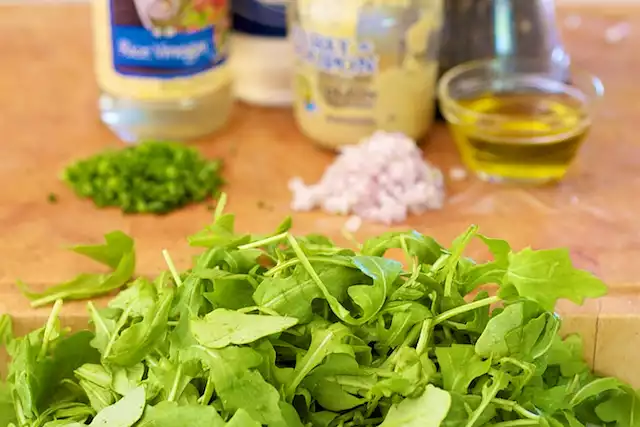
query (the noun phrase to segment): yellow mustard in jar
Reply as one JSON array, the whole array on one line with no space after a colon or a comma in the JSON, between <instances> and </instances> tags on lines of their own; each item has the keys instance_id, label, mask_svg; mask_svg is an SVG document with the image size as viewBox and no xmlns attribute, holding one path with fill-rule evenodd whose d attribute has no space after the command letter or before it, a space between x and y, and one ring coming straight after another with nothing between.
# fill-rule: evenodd
<instances>
[{"instance_id":1,"label":"yellow mustard in jar","mask_svg":"<svg viewBox=\"0 0 640 427\"><path fill-rule=\"evenodd\" d=\"M304 133L322 145L333 148L356 143L378 130L401 132L416 140L424 137L434 120L435 92L438 69L438 47L443 14L443 0L295 0L290 8L289 12L296 59L294 88L295 92L294 110L297 122Z\"/></svg>"}]
</instances>

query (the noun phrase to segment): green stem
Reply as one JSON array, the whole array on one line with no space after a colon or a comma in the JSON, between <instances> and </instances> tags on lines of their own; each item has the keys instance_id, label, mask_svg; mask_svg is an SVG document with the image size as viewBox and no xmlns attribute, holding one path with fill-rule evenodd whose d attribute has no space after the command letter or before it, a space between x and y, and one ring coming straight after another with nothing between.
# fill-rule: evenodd
<instances>
[{"instance_id":1,"label":"green stem","mask_svg":"<svg viewBox=\"0 0 640 427\"><path fill-rule=\"evenodd\" d=\"M172 402L176 400L178 396L177 397L178 389L179 385L182 379L182 374L183 366L179 365L175 376L174 381L168 396L167 399L168 401Z\"/></svg>"},{"instance_id":2,"label":"green stem","mask_svg":"<svg viewBox=\"0 0 640 427\"><path fill-rule=\"evenodd\" d=\"M162 252L163 256L168 267L175 282L177 286L177 287L181 287L183 283L173 262L167 250L165 248Z\"/></svg>"},{"instance_id":3,"label":"green stem","mask_svg":"<svg viewBox=\"0 0 640 427\"><path fill-rule=\"evenodd\" d=\"M14 398L14 403L16 415L17 419L18 417L18 422L19 426L26 426L28 425L28 421L25 414L24 415L24 410L22 406L22 403L19 397Z\"/></svg>"},{"instance_id":4,"label":"green stem","mask_svg":"<svg viewBox=\"0 0 640 427\"><path fill-rule=\"evenodd\" d=\"M341 230L341 233L346 240L353 244L358 251L359 252L361 252L363 245L354 237L352 233L347 230L343 227Z\"/></svg>"},{"instance_id":5,"label":"green stem","mask_svg":"<svg viewBox=\"0 0 640 427\"><path fill-rule=\"evenodd\" d=\"M500 390L500 383L494 378L493 380L494 382L485 396L484 390L483 393L483 399L478 407L474 410L467 423L466 422L466 427L473 427L495 397Z\"/></svg>"},{"instance_id":6,"label":"green stem","mask_svg":"<svg viewBox=\"0 0 640 427\"><path fill-rule=\"evenodd\" d=\"M330 264L350 268L358 268L349 261L337 260L335 259L317 256L310 256L306 258L311 262ZM283 270L292 267L301 263L301 259L298 258L289 260L274 267L267 271L264 275L266 277L271 277Z\"/></svg>"},{"instance_id":7,"label":"green stem","mask_svg":"<svg viewBox=\"0 0 640 427\"><path fill-rule=\"evenodd\" d=\"M206 385L204 392L200 399L200 403L203 405L207 406L211 400L214 390L214 384L210 374L208 379Z\"/></svg>"},{"instance_id":8,"label":"green stem","mask_svg":"<svg viewBox=\"0 0 640 427\"><path fill-rule=\"evenodd\" d=\"M40 360L46 356L51 339L51 336L54 331L59 314L62 308L63 302L59 298L55 303L47 321L43 335L42 341L42 345L39 352L38 356L38 360Z\"/></svg>"},{"instance_id":9,"label":"green stem","mask_svg":"<svg viewBox=\"0 0 640 427\"><path fill-rule=\"evenodd\" d=\"M404 235L400 237L400 245L403 252L407 261L408 269L409 270L413 271L414 267L414 259L411 255L409 251L405 236Z\"/></svg>"},{"instance_id":10,"label":"green stem","mask_svg":"<svg viewBox=\"0 0 640 427\"><path fill-rule=\"evenodd\" d=\"M419 356L423 354L427 349L433 327L433 318L429 318L424 320L422 326L417 346L416 347L416 351Z\"/></svg>"},{"instance_id":11,"label":"green stem","mask_svg":"<svg viewBox=\"0 0 640 427\"><path fill-rule=\"evenodd\" d=\"M498 398L493 398L491 402L508 410L513 411L526 418L529 420L533 420L536 421L540 419L540 416L531 412L527 410L523 407L518 404L514 401L507 400Z\"/></svg>"},{"instance_id":12,"label":"green stem","mask_svg":"<svg viewBox=\"0 0 640 427\"><path fill-rule=\"evenodd\" d=\"M295 237L291 235L286 235L287 238L294 252L302 265L311 278L321 291L335 315L347 323L356 324L351 317L349 311L341 305L339 301L330 292L311 264L309 259L300 246Z\"/></svg>"},{"instance_id":13,"label":"green stem","mask_svg":"<svg viewBox=\"0 0 640 427\"><path fill-rule=\"evenodd\" d=\"M389 367L393 365L396 361L397 356L401 348L410 347L418 340L422 327L421 325L417 324L410 330L402 344L396 348L383 364L384 367Z\"/></svg>"},{"instance_id":14,"label":"green stem","mask_svg":"<svg viewBox=\"0 0 640 427\"><path fill-rule=\"evenodd\" d=\"M220 195L217 202L216 207L214 214L214 221L217 221L223 214L227 201L227 194L223 192Z\"/></svg>"},{"instance_id":15,"label":"green stem","mask_svg":"<svg viewBox=\"0 0 640 427\"><path fill-rule=\"evenodd\" d=\"M38 308L49 304L58 300L64 300L68 296L68 292L59 292L54 294L46 296L42 298L34 300L30 304L32 308Z\"/></svg>"},{"instance_id":16,"label":"green stem","mask_svg":"<svg viewBox=\"0 0 640 427\"><path fill-rule=\"evenodd\" d=\"M500 364L509 363L519 368L526 373L525 378L514 391L511 395L511 399L516 398L520 393L526 384L530 381L534 374L534 367L524 362L508 357L506 357L500 360Z\"/></svg>"},{"instance_id":17,"label":"green stem","mask_svg":"<svg viewBox=\"0 0 640 427\"><path fill-rule=\"evenodd\" d=\"M113 346L118 337L119 332L124 326L128 318L129 313L132 306L128 306L123 312L118 320L118 321L103 354L102 358L105 359L109 356Z\"/></svg>"},{"instance_id":18,"label":"green stem","mask_svg":"<svg viewBox=\"0 0 640 427\"><path fill-rule=\"evenodd\" d=\"M434 326L459 315L468 312L496 303L500 302L502 298L495 296L476 301L444 312L434 318Z\"/></svg>"},{"instance_id":19,"label":"green stem","mask_svg":"<svg viewBox=\"0 0 640 427\"><path fill-rule=\"evenodd\" d=\"M469 329L467 325L465 324L460 323L447 320L443 322L443 325L453 329L464 331Z\"/></svg>"},{"instance_id":20,"label":"green stem","mask_svg":"<svg viewBox=\"0 0 640 427\"><path fill-rule=\"evenodd\" d=\"M518 420L508 421L502 422L489 425L485 427L519 427L532 426L536 426L540 425L539 421L535 420L527 419Z\"/></svg>"},{"instance_id":21,"label":"green stem","mask_svg":"<svg viewBox=\"0 0 640 427\"><path fill-rule=\"evenodd\" d=\"M105 323L103 318L100 315L94 305L90 300L87 304L87 307L90 313L92 320L95 324L96 329L99 329L105 332L106 335L110 338L111 335L108 328Z\"/></svg>"},{"instance_id":22,"label":"green stem","mask_svg":"<svg viewBox=\"0 0 640 427\"><path fill-rule=\"evenodd\" d=\"M289 232L285 232L280 234L266 238L253 242L243 245L239 246L238 249L241 250L251 249L258 248L272 244L281 242L289 236Z\"/></svg>"},{"instance_id":23,"label":"green stem","mask_svg":"<svg viewBox=\"0 0 640 427\"><path fill-rule=\"evenodd\" d=\"M454 243L454 249L451 253L447 263L449 270L445 280L445 296L451 296L453 289L453 282L457 269L458 262L462 256L465 249L471 240L478 232L478 228L476 225L472 225L462 237Z\"/></svg>"}]
</instances>

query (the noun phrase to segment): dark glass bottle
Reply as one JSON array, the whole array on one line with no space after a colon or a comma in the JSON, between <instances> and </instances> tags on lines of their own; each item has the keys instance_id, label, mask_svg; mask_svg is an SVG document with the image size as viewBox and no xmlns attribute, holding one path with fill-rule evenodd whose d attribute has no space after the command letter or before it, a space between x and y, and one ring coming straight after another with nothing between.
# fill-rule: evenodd
<instances>
[{"instance_id":1,"label":"dark glass bottle","mask_svg":"<svg viewBox=\"0 0 640 427\"><path fill-rule=\"evenodd\" d=\"M565 56L556 22L555 0L446 0L445 5L445 17L440 52L440 75L464 62L495 57L515 57L538 58L542 60L558 60Z\"/></svg>"}]
</instances>

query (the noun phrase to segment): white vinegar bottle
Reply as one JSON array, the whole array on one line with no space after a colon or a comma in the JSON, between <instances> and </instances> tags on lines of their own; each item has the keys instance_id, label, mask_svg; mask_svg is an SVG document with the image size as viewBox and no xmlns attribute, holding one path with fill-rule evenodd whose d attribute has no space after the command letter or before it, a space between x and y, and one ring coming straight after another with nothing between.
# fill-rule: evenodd
<instances>
[{"instance_id":1,"label":"white vinegar bottle","mask_svg":"<svg viewBox=\"0 0 640 427\"><path fill-rule=\"evenodd\" d=\"M227 122L233 104L232 81L228 64L229 0L93 0L93 19L97 84L101 92L99 106L102 121L126 142L137 142L147 140L185 140L199 137L219 129Z\"/></svg>"}]
</instances>

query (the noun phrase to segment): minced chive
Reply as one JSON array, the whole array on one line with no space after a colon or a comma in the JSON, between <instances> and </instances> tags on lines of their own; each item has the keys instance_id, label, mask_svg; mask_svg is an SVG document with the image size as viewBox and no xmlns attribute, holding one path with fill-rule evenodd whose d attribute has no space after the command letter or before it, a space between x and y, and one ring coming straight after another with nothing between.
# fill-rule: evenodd
<instances>
[{"instance_id":1,"label":"minced chive","mask_svg":"<svg viewBox=\"0 0 640 427\"><path fill-rule=\"evenodd\" d=\"M178 143L160 142L148 142L118 150L109 150L77 162L67 167L62 177L79 196L92 199L98 207L117 207L126 213L143 213L164 214L192 203L203 201L212 194L217 194L223 182L220 173L222 161L205 159L196 149Z\"/></svg>"}]
</instances>

